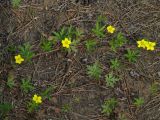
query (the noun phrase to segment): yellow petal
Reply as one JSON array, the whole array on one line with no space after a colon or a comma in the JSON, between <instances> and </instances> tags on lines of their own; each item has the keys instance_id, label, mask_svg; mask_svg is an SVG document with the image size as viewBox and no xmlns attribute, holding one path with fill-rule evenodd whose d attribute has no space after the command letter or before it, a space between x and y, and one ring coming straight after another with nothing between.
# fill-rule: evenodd
<instances>
[{"instance_id":1,"label":"yellow petal","mask_svg":"<svg viewBox=\"0 0 160 120\"><path fill-rule=\"evenodd\" d=\"M23 57L21 60L22 61L24 61Z\"/></svg>"},{"instance_id":2,"label":"yellow petal","mask_svg":"<svg viewBox=\"0 0 160 120\"><path fill-rule=\"evenodd\" d=\"M64 46L67 48L69 48L69 45Z\"/></svg>"},{"instance_id":3,"label":"yellow petal","mask_svg":"<svg viewBox=\"0 0 160 120\"><path fill-rule=\"evenodd\" d=\"M157 44L154 42L152 42L152 46L155 46Z\"/></svg>"},{"instance_id":4,"label":"yellow petal","mask_svg":"<svg viewBox=\"0 0 160 120\"><path fill-rule=\"evenodd\" d=\"M17 57L19 56L15 56L15 59L19 58Z\"/></svg>"},{"instance_id":5,"label":"yellow petal","mask_svg":"<svg viewBox=\"0 0 160 120\"><path fill-rule=\"evenodd\" d=\"M20 61L16 61L17 64L21 64L21 62Z\"/></svg>"},{"instance_id":6,"label":"yellow petal","mask_svg":"<svg viewBox=\"0 0 160 120\"><path fill-rule=\"evenodd\" d=\"M36 94L33 96L33 100L36 102L38 96Z\"/></svg>"},{"instance_id":7,"label":"yellow petal","mask_svg":"<svg viewBox=\"0 0 160 120\"><path fill-rule=\"evenodd\" d=\"M112 33L116 30L115 29L114 27L110 25L110 26L107 27L107 31L110 33Z\"/></svg>"},{"instance_id":8,"label":"yellow petal","mask_svg":"<svg viewBox=\"0 0 160 120\"><path fill-rule=\"evenodd\" d=\"M63 41L62 39L62 43L61 41L63 47L68 48L69 48L70 43L71 45L71 40L70 40L67 38L66 37Z\"/></svg>"},{"instance_id":9,"label":"yellow petal","mask_svg":"<svg viewBox=\"0 0 160 120\"><path fill-rule=\"evenodd\" d=\"M65 38L65 41L68 41L68 38Z\"/></svg>"},{"instance_id":10,"label":"yellow petal","mask_svg":"<svg viewBox=\"0 0 160 120\"><path fill-rule=\"evenodd\" d=\"M16 56L19 58L21 58L21 55Z\"/></svg>"},{"instance_id":11,"label":"yellow petal","mask_svg":"<svg viewBox=\"0 0 160 120\"><path fill-rule=\"evenodd\" d=\"M71 44L71 41L69 39L68 44Z\"/></svg>"},{"instance_id":12,"label":"yellow petal","mask_svg":"<svg viewBox=\"0 0 160 120\"><path fill-rule=\"evenodd\" d=\"M39 103L42 103L42 99L40 95L37 99L38 104Z\"/></svg>"}]
</instances>

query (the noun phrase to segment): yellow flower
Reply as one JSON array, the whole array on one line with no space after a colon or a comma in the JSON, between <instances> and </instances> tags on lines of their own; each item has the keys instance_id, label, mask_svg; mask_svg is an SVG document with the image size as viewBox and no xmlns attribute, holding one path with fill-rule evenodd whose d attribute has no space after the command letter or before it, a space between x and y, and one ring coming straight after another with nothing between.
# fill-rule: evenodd
<instances>
[{"instance_id":1,"label":"yellow flower","mask_svg":"<svg viewBox=\"0 0 160 120\"><path fill-rule=\"evenodd\" d=\"M143 38L142 40L138 41L137 40L138 47L147 48L145 49L149 50L153 51L155 48L156 42L145 41Z\"/></svg>"},{"instance_id":2,"label":"yellow flower","mask_svg":"<svg viewBox=\"0 0 160 120\"><path fill-rule=\"evenodd\" d=\"M146 48L146 46L148 43L149 42L145 41L145 39L141 39L143 40L137 41L138 47Z\"/></svg>"},{"instance_id":3,"label":"yellow flower","mask_svg":"<svg viewBox=\"0 0 160 120\"><path fill-rule=\"evenodd\" d=\"M149 50L153 51L155 48L156 43L154 42L147 42L146 46L147 48L147 50Z\"/></svg>"},{"instance_id":4,"label":"yellow flower","mask_svg":"<svg viewBox=\"0 0 160 120\"><path fill-rule=\"evenodd\" d=\"M42 97L37 95L36 93L33 97L33 101L38 104L41 103L42 103Z\"/></svg>"},{"instance_id":5,"label":"yellow flower","mask_svg":"<svg viewBox=\"0 0 160 120\"><path fill-rule=\"evenodd\" d=\"M15 56L15 61L17 64L21 64L24 60L21 56L22 55L19 55Z\"/></svg>"},{"instance_id":6,"label":"yellow flower","mask_svg":"<svg viewBox=\"0 0 160 120\"><path fill-rule=\"evenodd\" d=\"M115 27L114 27L110 25L107 27L108 34L109 33L114 33L115 31Z\"/></svg>"},{"instance_id":7,"label":"yellow flower","mask_svg":"<svg viewBox=\"0 0 160 120\"><path fill-rule=\"evenodd\" d=\"M64 38L66 39L62 40L62 46L66 48L69 48L71 43L71 40L67 39L69 38Z\"/></svg>"}]
</instances>

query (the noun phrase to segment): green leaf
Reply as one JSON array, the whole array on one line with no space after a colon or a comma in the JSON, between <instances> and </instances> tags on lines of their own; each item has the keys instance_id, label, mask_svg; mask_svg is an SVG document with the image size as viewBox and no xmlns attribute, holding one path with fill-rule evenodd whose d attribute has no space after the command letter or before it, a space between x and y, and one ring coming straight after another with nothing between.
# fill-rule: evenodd
<instances>
[{"instance_id":1,"label":"green leaf","mask_svg":"<svg viewBox=\"0 0 160 120\"><path fill-rule=\"evenodd\" d=\"M0 111L1 115L3 115L7 113L12 109L13 109L13 108L12 104L8 103L0 103Z\"/></svg>"},{"instance_id":2,"label":"green leaf","mask_svg":"<svg viewBox=\"0 0 160 120\"><path fill-rule=\"evenodd\" d=\"M49 99L50 100L51 99L51 95L52 93L56 88L56 86L50 86L47 88L46 89L44 92L43 91L41 95L43 99Z\"/></svg>"},{"instance_id":3,"label":"green leaf","mask_svg":"<svg viewBox=\"0 0 160 120\"><path fill-rule=\"evenodd\" d=\"M85 42L85 46L86 46L88 52L91 52L95 50L97 42L93 40L89 40Z\"/></svg>"},{"instance_id":4,"label":"green leaf","mask_svg":"<svg viewBox=\"0 0 160 120\"><path fill-rule=\"evenodd\" d=\"M113 111L118 103L118 102L115 98L111 98L107 100L106 99L103 105L102 106L102 113L108 116L110 116Z\"/></svg>"},{"instance_id":5,"label":"green leaf","mask_svg":"<svg viewBox=\"0 0 160 120\"><path fill-rule=\"evenodd\" d=\"M126 45L127 40L125 36L120 32L119 32L115 38L113 38L110 42L109 40L109 45L110 45L112 50L115 52L116 52L117 48L122 47L125 43Z\"/></svg>"},{"instance_id":6,"label":"green leaf","mask_svg":"<svg viewBox=\"0 0 160 120\"><path fill-rule=\"evenodd\" d=\"M105 78L107 86L114 87L114 85L115 85L118 80L119 82L119 79L115 77L114 77L112 73L109 73L109 74L105 76Z\"/></svg>"},{"instance_id":7,"label":"green leaf","mask_svg":"<svg viewBox=\"0 0 160 120\"><path fill-rule=\"evenodd\" d=\"M25 43L21 46L19 46L19 51L22 56L23 58L24 56L25 61L31 61L32 58L35 54L31 51L32 47L31 46L29 43Z\"/></svg>"},{"instance_id":8,"label":"green leaf","mask_svg":"<svg viewBox=\"0 0 160 120\"><path fill-rule=\"evenodd\" d=\"M117 58L115 59L113 59L109 62L111 62L111 68L114 69L118 69L120 67L120 63Z\"/></svg>"},{"instance_id":9,"label":"green leaf","mask_svg":"<svg viewBox=\"0 0 160 120\"><path fill-rule=\"evenodd\" d=\"M139 97L140 98L135 98L134 101L135 99L134 104L135 106L140 107L144 104L144 99Z\"/></svg>"},{"instance_id":10,"label":"green leaf","mask_svg":"<svg viewBox=\"0 0 160 120\"><path fill-rule=\"evenodd\" d=\"M48 40L43 40L41 44L41 49L42 47L43 51L48 52L52 50L52 46L53 42Z\"/></svg>"},{"instance_id":11,"label":"green leaf","mask_svg":"<svg viewBox=\"0 0 160 120\"><path fill-rule=\"evenodd\" d=\"M105 36L105 35L104 31L106 26L101 24L103 23L102 22L105 20L101 17L103 16L99 16L96 22L96 24L94 28L93 27L92 31L97 37L101 38Z\"/></svg>"},{"instance_id":12,"label":"green leaf","mask_svg":"<svg viewBox=\"0 0 160 120\"><path fill-rule=\"evenodd\" d=\"M14 8L18 8L20 6L21 0L11 0L12 5Z\"/></svg>"},{"instance_id":13,"label":"green leaf","mask_svg":"<svg viewBox=\"0 0 160 120\"><path fill-rule=\"evenodd\" d=\"M99 62L95 62L93 65L87 66L87 71L88 69L87 73L89 76L98 80L100 78L102 71L99 64L97 63Z\"/></svg>"},{"instance_id":14,"label":"green leaf","mask_svg":"<svg viewBox=\"0 0 160 120\"><path fill-rule=\"evenodd\" d=\"M127 53L124 55L128 60L130 62L136 62L139 52L137 50L133 50L127 49Z\"/></svg>"},{"instance_id":15,"label":"green leaf","mask_svg":"<svg viewBox=\"0 0 160 120\"><path fill-rule=\"evenodd\" d=\"M29 93L28 92L33 90L34 88L34 87L31 83L29 79L23 79L20 87L21 87L21 88L25 93Z\"/></svg>"}]
</instances>

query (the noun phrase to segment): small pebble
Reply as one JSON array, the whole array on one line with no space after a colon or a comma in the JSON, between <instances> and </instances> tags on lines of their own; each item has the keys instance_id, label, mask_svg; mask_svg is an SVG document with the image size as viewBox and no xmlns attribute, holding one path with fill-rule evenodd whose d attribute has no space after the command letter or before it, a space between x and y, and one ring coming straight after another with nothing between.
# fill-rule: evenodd
<instances>
[{"instance_id":1,"label":"small pebble","mask_svg":"<svg viewBox=\"0 0 160 120\"><path fill-rule=\"evenodd\" d=\"M81 58L80 61L82 64L87 64L88 60L87 58Z\"/></svg>"},{"instance_id":2,"label":"small pebble","mask_svg":"<svg viewBox=\"0 0 160 120\"><path fill-rule=\"evenodd\" d=\"M140 77L140 75L135 71L130 71L130 76L133 77Z\"/></svg>"}]
</instances>

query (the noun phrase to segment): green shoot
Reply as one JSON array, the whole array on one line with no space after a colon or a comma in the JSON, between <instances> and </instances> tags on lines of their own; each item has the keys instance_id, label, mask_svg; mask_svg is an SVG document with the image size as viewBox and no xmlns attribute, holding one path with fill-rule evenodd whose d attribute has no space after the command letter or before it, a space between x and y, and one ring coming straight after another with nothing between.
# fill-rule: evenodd
<instances>
[{"instance_id":1,"label":"green shoot","mask_svg":"<svg viewBox=\"0 0 160 120\"><path fill-rule=\"evenodd\" d=\"M103 31L105 31L105 27L107 26L103 25L104 19L102 16L99 16L96 22L95 28L92 29L92 31L97 37L101 38L105 36L105 32Z\"/></svg>"},{"instance_id":2,"label":"green shoot","mask_svg":"<svg viewBox=\"0 0 160 120\"><path fill-rule=\"evenodd\" d=\"M149 89L151 93L151 94L155 95L159 90L159 85L157 83L153 83L150 87Z\"/></svg>"},{"instance_id":3,"label":"green shoot","mask_svg":"<svg viewBox=\"0 0 160 120\"><path fill-rule=\"evenodd\" d=\"M112 73L109 73L109 74L105 76L105 79L107 86L111 87L115 87L113 86L115 85L118 80L119 82L119 79L115 77L114 77Z\"/></svg>"},{"instance_id":4,"label":"green shoot","mask_svg":"<svg viewBox=\"0 0 160 120\"><path fill-rule=\"evenodd\" d=\"M11 0L11 5L12 3L13 8L18 8L20 6L21 0Z\"/></svg>"},{"instance_id":5,"label":"green shoot","mask_svg":"<svg viewBox=\"0 0 160 120\"><path fill-rule=\"evenodd\" d=\"M120 63L118 59L116 58L117 59L113 59L109 62L111 62L111 67L110 65L111 68L116 70L117 69L120 67Z\"/></svg>"},{"instance_id":6,"label":"green shoot","mask_svg":"<svg viewBox=\"0 0 160 120\"><path fill-rule=\"evenodd\" d=\"M115 98L111 98L107 100L106 99L103 105L102 106L102 113L108 116L110 116L113 111L118 103L118 102Z\"/></svg>"},{"instance_id":7,"label":"green shoot","mask_svg":"<svg viewBox=\"0 0 160 120\"><path fill-rule=\"evenodd\" d=\"M127 53L124 55L128 60L130 62L136 62L139 52L137 51L132 50L132 51L129 49L127 49Z\"/></svg>"},{"instance_id":8,"label":"green shoot","mask_svg":"<svg viewBox=\"0 0 160 120\"><path fill-rule=\"evenodd\" d=\"M69 27L62 27L62 29L60 31L56 32L53 33L55 37L56 40L58 41L65 40L63 39L68 38L78 40L83 33L80 29L76 28L74 28L74 27L70 25Z\"/></svg>"},{"instance_id":9,"label":"green shoot","mask_svg":"<svg viewBox=\"0 0 160 120\"><path fill-rule=\"evenodd\" d=\"M46 52L48 52L52 50L52 46L53 42L48 40L43 40L41 46L42 50Z\"/></svg>"},{"instance_id":10,"label":"green shoot","mask_svg":"<svg viewBox=\"0 0 160 120\"><path fill-rule=\"evenodd\" d=\"M71 106L68 104L64 104L61 109L62 111L62 112L66 113L70 111L71 111Z\"/></svg>"},{"instance_id":11,"label":"green shoot","mask_svg":"<svg viewBox=\"0 0 160 120\"><path fill-rule=\"evenodd\" d=\"M63 27L59 32L55 32L53 33L55 37L56 40L59 41L63 40L66 36L66 27Z\"/></svg>"},{"instance_id":12,"label":"green shoot","mask_svg":"<svg viewBox=\"0 0 160 120\"><path fill-rule=\"evenodd\" d=\"M80 29L76 28L74 34L75 34L75 38L76 40L80 38L83 33L84 32Z\"/></svg>"},{"instance_id":13,"label":"green shoot","mask_svg":"<svg viewBox=\"0 0 160 120\"><path fill-rule=\"evenodd\" d=\"M81 100L80 97L75 97L74 100L75 103L80 103Z\"/></svg>"},{"instance_id":14,"label":"green shoot","mask_svg":"<svg viewBox=\"0 0 160 120\"><path fill-rule=\"evenodd\" d=\"M97 42L92 40L89 40L85 42L85 46L86 46L88 52L91 52L95 50Z\"/></svg>"},{"instance_id":15,"label":"green shoot","mask_svg":"<svg viewBox=\"0 0 160 120\"><path fill-rule=\"evenodd\" d=\"M40 104L37 104L33 101L29 101L31 102L28 102L27 108L29 113L33 112L33 111L38 109L39 105Z\"/></svg>"},{"instance_id":16,"label":"green shoot","mask_svg":"<svg viewBox=\"0 0 160 120\"><path fill-rule=\"evenodd\" d=\"M23 79L21 85L21 89L26 93L27 93L32 90L34 89L34 87L31 83L30 80L26 79L28 80Z\"/></svg>"},{"instance_id":17,"label":"green shoot","mask_svg":"<svg viewBox=\"0 0 160 120\"><path fill-rule=\"evenodd\" d=\"M57 88L54 86L49 86L44 92L43 91L41 95L43 99L47 99L51 100L51 96L52 92Z\"/></svg>"},{"instance_id":18,"label":"green shoot","mask_svg":"<svg viewBox=\"0 0 160 120\"><path fill-rule=\"evenodd\" d=\"M112 50L115 51L116 51L116 49L123 46L127 41L127 40L124 35L120 32L119 32L116 37L117 38L112 39L109 43L109 45L110 45Z\"/></svg>"},{"instance_id":19,"label":"green shoot","mask_svg":"<svg viewBox=\"0 0 160 120\"><path fill-rule=\"evenodd\" d=\"M144 103L144 99L139 97L140 98L136 98L135 97L134 102L133 104L137 107L141 107Z\"/></svg>"},{"instance_id":20,"label":"green shoot","mask_svg":"<svg viewBox=\"0 0 160 120\"><path fill-rule=\"evenodd\" d=\"M98 80L100 78L102 71L99 64L97 63L99 62L95 62L93 65L87 66L87 71L88 69L87 73L89 76Z\"/></svg>"},{"instance_id":21,"label":"green shoot","mask_svg":"<svg viewBox=\"0 0 160 120\"><path fill-rule=\"evenodd\" d=\"M73 36L75 32L75 28L73 28L70 24L70 26L66 28L66 33L67 37L73 39Z\"/></svg>"},{"instance_id":22,"label":"green shoot","mask_svg":"<svg viewBox=\"0 0 160 120\"><path fill-rule=\"evenodd\" d=\"M9 45L7 49L9 53L10 52L13 53L17 50L17 46L10 44L12 45Z\"/></svg>"},{"instance_id":23,"label":"green shoot","mask_svg":"<svg viewBox=\"0 0 160 120\"><path fill-rule=\"evenodd\" d=\"M77 40L73 40L71 44L70 49L68 49L70 53L71 50L72 51L77 52L78 50L77 51L77 46L79 42L78 38Z\"/></svg>"},{"instance_id":24,"label":"green shoot","mask_svg":"<svg viewBox=\"0 0 160 120\"><path fill-rule=\"evenodd\" d=\"M23 44L23 45L19 47L19 51L21 55L25 58L26 61L30 61L35 54L31 51L31 47L32 48L30 44L28 43L27 43Z\"/></svg>"},{"instance_id":25,"label":"green shoot","mask_svg":"<svg viewBox=\"0 0 160 120\"><path fill-rule=\"evenodd\" d=\"M13 109L13 108L12 104L8 103L0 103L0 116L4 116L6 114L12 109Z\"/></svg>"}]
</instances>

